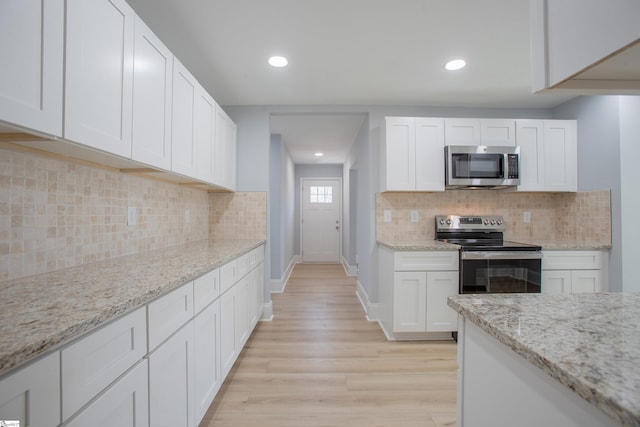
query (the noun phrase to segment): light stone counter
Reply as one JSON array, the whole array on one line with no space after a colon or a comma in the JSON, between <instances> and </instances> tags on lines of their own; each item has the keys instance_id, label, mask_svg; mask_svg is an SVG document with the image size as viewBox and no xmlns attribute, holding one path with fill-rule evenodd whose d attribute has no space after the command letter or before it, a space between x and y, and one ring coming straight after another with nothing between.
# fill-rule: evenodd
<instances>
[{"instance_id":1,"label":"light stone counter","mask_svg":"<svg viewBox=\"0 0 640 427\"><path fill-rule=\"evenodd\" d=\"M436 240L419 240L408 242L391 242L378 240L377 243L395 251L457 251L460 247L457 245L443 242Z\"/></svg>"},{"instance_id":2,"label":"light stone counter","mask_svg":"<svg viewBox=\"0 0 640 427\"><path fill-rule=\"evenodd\" d=\"M251 240L231 241L201 241L181 246L134 255L0 283L0 299L2 306L0 313L0 375L12 368L30 360L122 314L142 305L261 245L265 241Z\"/></svg>"},{"instance_id":3,"label":"light stone counter","mask_svg":"<svg viewBox=\"0 0 640 427\"><path fill-rule=\"evenodd\" d=\"M603 294L579 294L561 295L527 294L458 295L448 298L448 304L467 319L593 405L623 425L640 426L640 325L640 294L607 293Z\"/></svg>"}]
</instances>

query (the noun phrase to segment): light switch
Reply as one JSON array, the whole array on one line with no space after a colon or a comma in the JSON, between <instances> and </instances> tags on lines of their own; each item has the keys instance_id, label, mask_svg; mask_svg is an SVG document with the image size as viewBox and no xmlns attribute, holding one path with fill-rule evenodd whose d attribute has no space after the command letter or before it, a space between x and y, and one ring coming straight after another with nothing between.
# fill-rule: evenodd
<instances>
[{"instance_id":1,"label":"light switch","mask_svg":"<svg viewBox=\"0 0 640 427\"><path fill-rule=\"evenodd\" d=\"M186 224L190 223L190 211L189 209L185 209L185 222Z\"/></svg>"},{"instance_id":2,"label":"light switch","mask_svg":"<svg viewBox=\"0 0 640 427\"><path fill-rule=\"evenodd\" d=\"M419 220L419 214L417 210L411 210L410 217L411 222L418 222Z\"/></svg>"},{"instance_id":3,"label":"light switch","mask_svg":"<svg viewBox=\"0 0 640 427\"><path fill-rule=\"evenodd\" d=\"M384 222L386 222L387 223L392 221L392 215L391 210L384 210Z\"/></svg>"},{"instance_id":4,"label":"light switch","mask_svg":"<svg viewBox=\"0 0 640 427\"><path fill-rule=\"evenodd\" d=\"M523 221L526 223L530 223L531 221L531 212L527 211L526 210L523 214Z\"/></svg>"},{"instance_id":5,"label":"light switch","mask_svg":"<svg viewBox=\"0 0 640 427\"><path fill-rule=\"evenodd\" d=\"M128 206L127 209L127 225L130 226L135 226L137 222L137 216L136 207L134 206Z\"/></svg>"}]
</instances>

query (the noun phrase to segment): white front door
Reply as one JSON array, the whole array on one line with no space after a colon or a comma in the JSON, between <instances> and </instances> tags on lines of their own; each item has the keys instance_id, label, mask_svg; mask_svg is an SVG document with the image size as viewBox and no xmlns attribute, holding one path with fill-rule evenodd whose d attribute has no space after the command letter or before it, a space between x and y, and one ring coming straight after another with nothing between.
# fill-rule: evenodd
<instances>
[{"instance_id":1,"label":"white front door","mask_svg":"<svg viewBox=\"0 0 640 427\"><path fill-rule=\"evenodd\" d=\"M303 179L301 200L302 216L301 232L302 262L339 262L340 258L341 226L341 179L325 179L321 180L311 179Z\"/></svg>"}]
</instances>

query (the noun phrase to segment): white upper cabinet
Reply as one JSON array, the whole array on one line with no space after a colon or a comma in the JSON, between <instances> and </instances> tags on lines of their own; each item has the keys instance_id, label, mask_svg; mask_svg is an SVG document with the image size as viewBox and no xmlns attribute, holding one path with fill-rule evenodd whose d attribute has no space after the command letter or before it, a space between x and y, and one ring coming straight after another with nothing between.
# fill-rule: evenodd
<instances>
[{"instance_id":1,"label":"white upper cabinet","mask_svg":"<svg viewBox=\"0 0 640 427\"><path fill-rule=\"evenodd\" d=\"M572 120L517 120L517 142L520 147L520 177L521 183L516 190L520 191L573 192L577 191L577 145L576 122Z\"/></svg>"},{"instance_id":2,"label":"white upper cabinet","mask_svg":"<svg viewBox=\"0 0 640 427\"><path fill-rule=\"evenodd\" d=\"M131 158L132 124L132 98L134 39L134 10L123 0L67 0L66 43L66 74L65 121L64 138L124 157Z\"/></svg>"},{"instance_id":3,"label":"white upper cabinet","mask_svg":"<svg viewBox=\"0 0 640 427\"><path fill-rule=\"evenodd\" d=\"M613 1L591 0L530 0L530 22L532 49L531 53L532 83L534 92L547 91L570 91L574 94L640 94L640 24L640 6L637 0L617 0Z\"/></svg>"},{"instance_id":4,"label":"white upper cabinet","mask_svg":"<svg viewBox=\"0 0 640 427\"><path fill-rule=\"evenodd\" d=\"M444 191L444 119L434 118L386 117L383 142L381 146L381 191Z\"/></svg>"},{"instance_id":5,"label":"white upper cabinet","mask_svg":"<svg viewBox=\"0 0 640 427\"><path fill-rule=\"evenodd\" d=\"M194 128L195 106L199 84L196 80L182 64L174 56L173 73L172 146L172 155L171 170L178 173L189 176L196 176L196 171L194 145Z\"/></svg>"},{"instance_id":6,"label":"white upper cabinet","mask_svg":"<svg viewBox=\"0 0 640 427\"><path fill-rule=\"evenodd\" d=\"M0 69L0 121L6 122L55 136L62 137L64 21L64 0L3 0L0 4L0 55L2 62Z\"/></svg>"},{"instance_id":7,"label":"white upper cabinet","mask_svg":"<svg viewBox=\"0 0 640 427\"><path fill-rule=\"evenodd\" d=\"M194 126L194 147L196 166L196 176L200 179L209 182L214 182L214 155L215 133L216 104L212 97L202 88L199 85L195 101Z\"/></svg>"},{"instance_id":8,"label":"white upper cabinet","mask_svg":"<svg viewBox=\"0 0 640 427\"><path fill-rule=\"evenodd\" d=\"M145 24L140 18L136 16L135 25L134 81L133 90L133 126L132 159L153 166L166 170L171 170L171 130L172 78L173 55Z\"/></svg>"},{"instance_id":9,"label":"white upper cabinet","mask_svg":"<svg viewBox=\"0 0 640 427\"><path fill-rule=\"evenodd\" d=\"M446 145L459 145L476 146L480 145L495 146L515 146L515 120L511 119L487 119L447 118L445 121L445 141Z\"/></svg>"},{"instance_id":10,"label":"white upper cabinet","mask_svg":"<svg viewBox=\"0 0 640 427\"><path fill-rule=\"evenodd\" d=\"M216 104L215 137L214 154L214 183L229 189L235 189L236 179L236 146L237 128L235 124L221 107Z\"/></svg>"}]
</instances>

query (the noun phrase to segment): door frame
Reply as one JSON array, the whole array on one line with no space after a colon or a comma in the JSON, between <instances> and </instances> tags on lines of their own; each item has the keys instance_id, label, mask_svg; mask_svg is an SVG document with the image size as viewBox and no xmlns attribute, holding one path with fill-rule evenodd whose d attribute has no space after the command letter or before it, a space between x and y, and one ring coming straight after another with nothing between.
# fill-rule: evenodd
<instances>
[{"instance_id":1,"label":"door frame","mask_svg":"<svg viewBox=\"0 0 640 427\"><path fill-rule=\"evenodd\" d=\"M322 181L337 181L340 192L340 197L338 200L339 205L338 210L339 219L338 219L340 228L338 237L339 241L338 248L338 259L335 263L339 264L342 262L343 238L343 211L342 213L343 205L343 181L341 177L300 177L299 198L300 202L299 207L299 217L300 243L300 262L304 264L303 253L304 231L303 227L304 211L304 198L303 190L305 182ZM306 263L328 264L332 264L335 262L306 261Z\"/></svg>"}]
</instances>

